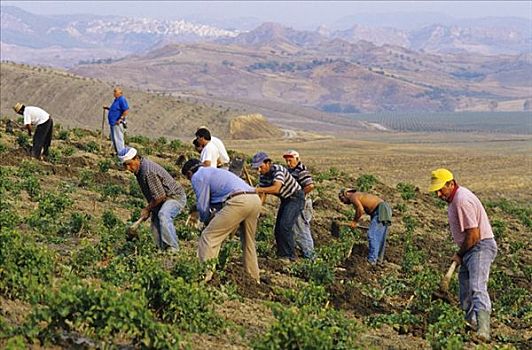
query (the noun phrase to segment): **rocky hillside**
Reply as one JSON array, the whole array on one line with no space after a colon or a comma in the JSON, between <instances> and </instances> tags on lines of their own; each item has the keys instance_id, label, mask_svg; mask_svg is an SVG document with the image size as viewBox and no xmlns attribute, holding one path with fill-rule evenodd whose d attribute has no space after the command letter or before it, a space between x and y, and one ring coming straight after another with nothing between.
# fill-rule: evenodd
<instances>
[{"instance_id":1,"label":"rocky hillside","mask_svg":"<svg viewBox=\"0 0 532 350\"><path fill-rule=\"evenodd\" d=\"M97 348L108 347L164 349L363 349L372 348L423 349L474 348L475 334L467 329L458 306L456 276L451 280L449 300L437 290L439 282L455 249L448 236L444 204L406 182L390 188L369 173L354 177L324 163L312 171L318 188L313 193L315 216L312 226L318 256L312 261L302 259L287 265L276 259L273 232L276 202L269 198L260 216L257 237L261 284L257 285L247 278L242 266L238 237L230 238L223 244L214 280L207 284L202 282L204 268L197 263L196 252L199 231L186 225L187 212L175 220L181 249L176 255L156 251L147 223L143 224L136 240L126 240L126 226L136 219L145 203L133 176L121 170L105 151L98 148L98 134L80 129L57 129L48 163L27 158L24 149L29 141L22 132L6 133L3 120L0 124L0 300L0 348ZM531 215L530 204L499 200L492 202L484 201L493 226L500 250L491 272L489 288L493 303L493 341L483 347L529 349L532 335L530 300L532 296L530 243ZM348 221L353 215L352 209L339 203L336 196L339 187L354 185L383 197L393 205L394 215L384 264L375 268L366 265L367 244L364 230L342 228L339 237L331 237L331 221ZM142 136L132 136L129 141L144 155L163 165L187 190L190 208L195 204L189 182L180 176L174 160L182 153L187 158L195 153L190 147L161 138L153 142Z\"/></svg>"},{"instance_id":2,"label":"rocky hillside","mask_svg":"<svg viewBox=\"0 0 532 350\"><path fill-rule=\"evenodd\" d=\"M39 106L51 113L56 121L66 126L87 128L101 130L102 106L111 104L113 100L113 84L96 79L79 76L64 71L7 63L0 63L0 81L2 88L0 114L11 116L16 116L11 107L17 102ZM205 102L198 102L189 97L175 98L163 93L150 93L129 88L124 86L124 94L128 100L130 108L128 131L134 133L142 132L148 137L192 137L198 126L207 124L214 133L223 137L231 137L229 125L230 119L240 114L239 111ZM108 133L108 125L104 132Z\"/></svg>"}]
</instances>

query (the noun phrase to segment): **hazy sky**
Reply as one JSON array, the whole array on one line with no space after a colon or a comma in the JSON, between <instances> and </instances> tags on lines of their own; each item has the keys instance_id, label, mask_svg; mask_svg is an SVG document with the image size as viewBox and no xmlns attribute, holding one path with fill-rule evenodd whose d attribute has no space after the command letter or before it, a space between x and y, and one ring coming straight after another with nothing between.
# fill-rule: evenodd
<instances>
[{"instance_id":1,"label":"hazy sky","mask_svg":"<svg viewBox=\"0 0 532 350\"><path fill-rule=\"evenodd\" d=\"M210 18L225 19L243 17L255 17L262 21L273 21L298 27L306 27L332 23L341 18L346 16L364 13L415 12L438 12L457 18L473 18L492 16L514 16L532 19L532 1L434 1L322 1L7 1L1 0L2 5L13 5L33 13L42 14L60 14L87 13L103 15L110 15L114 14L128 16L172 19L194 17L199 19L203 16Z\"/></svg>"}]
</instances>

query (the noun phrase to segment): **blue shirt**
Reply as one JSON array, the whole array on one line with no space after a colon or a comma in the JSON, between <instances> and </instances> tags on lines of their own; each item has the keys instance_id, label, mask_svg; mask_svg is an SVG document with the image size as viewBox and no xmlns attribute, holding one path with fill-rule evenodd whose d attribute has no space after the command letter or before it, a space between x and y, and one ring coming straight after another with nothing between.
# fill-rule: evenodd
<instances>
[{"instance_id":1,"label":"blue shirt","mask_svg":"<svg viewBox=\"0 0 532 350\"><path fill-rule=\"evenodd\" d=\"M109 108L108 117L108 121L111 126L115 125L117 121L122 115L125 111L129 109L129 107L126 99L124 96L120 96L114 100L112 104Z\"/></svg>"},{"instance_id":2,"label":"blue shirt","mask_svg":"<svg viewBox=\"0 0 532 350\"><path fill-rule=\"evenodd\" d=\"M193 189L196 195L197 207L202 222L208 221L210 214L210 203L220 203L225 201L229 195L239 192L252 192L256 190L247 184L240 178L227 170L209 167L200 167L197 172L193 175L191 180Z\"/></svg>"}]
</instances>

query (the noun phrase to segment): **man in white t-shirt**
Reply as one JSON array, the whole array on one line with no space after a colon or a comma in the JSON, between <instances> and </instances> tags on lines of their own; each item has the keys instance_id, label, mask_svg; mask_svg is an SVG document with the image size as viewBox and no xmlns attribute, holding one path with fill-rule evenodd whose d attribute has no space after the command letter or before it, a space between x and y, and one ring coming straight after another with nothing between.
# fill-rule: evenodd
<instances>
[{"instance_id":1,"label":"man in white t-shirt","mask_svg":"<svg viewBox=\"0 0 532 350\"><path fill-rule=\"evenodd\" d=\"M229 157L225 148L221 140L215 137L211 136L210 131L204 127L200 127L196 132L196 138L199 145L203 148L201 152L200 160L203 166L206 166L222 168L227 168L229 163Z\"/></svg>"},{"instance_id":2,"label":"man in white t-shirt","mask_svg":"<svg viewBox=\"0 0 532 350\"><path fill-rule=\"evenodd\" d=\"M13 108L16 112L24 117L24 125L28 132L29 136L32 136L32 124L36 126L35 132L33 136L33 143L31 151L32 156L38 159L42 159L41 154L46 157L48 156L53 132L53 121L49 113L38 107L30 106L26 106L21 103L17 103Z\"/></svg>"}]
</instances>

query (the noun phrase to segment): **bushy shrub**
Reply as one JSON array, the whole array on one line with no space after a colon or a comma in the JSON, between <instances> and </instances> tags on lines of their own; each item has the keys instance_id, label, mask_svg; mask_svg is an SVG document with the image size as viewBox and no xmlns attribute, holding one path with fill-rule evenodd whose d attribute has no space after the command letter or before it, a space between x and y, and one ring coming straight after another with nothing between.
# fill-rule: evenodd
<instances>
[{"instance_id":1,"label":"bushy shrub","mask_svg":"<svg viewBox=\"0 0 532 350\"><path fill-rule=\"evenodd\" d=\"M176 152L181 148L183 147L182 143L179 139L175 139L171 141L169 145L170 149L174 152Z\"/></svg>"},{"instance_id":2,"label":"bushy shrub","mask_svg":"<svg viewBox=\"0 0 532 350\"><path fill-rule=\"evenodd\" d=\"M136 143L145 146L149 144L150 144L150 140L148 137L140 135L133 135L135 136L130 136L128 139L128 143Z\"/></svg>"},{"instance_id":3,"label":"bushy shrub","mask_svg":"<svg viewBox=\"0 0 532 350\"><path fill-rule=\"evenodd\" d=\"M115 337L130 339L132 343L142 348L165 349L179 349L181 341L180 336L169 326L158 322L147 308L147 301L142 294L129 291L120 291L115 287L103 284L99 287L91 286L84 282L72 280L62 282L58 289L50 291L47 295L42 307L34 309L26 326L41 338L52 339L61 332L75 332L85 335L94 335L100 339L104 339L112 343Z\"/></svg>"},{"instance_id":4,"label":"bushy shrub","mask_svg":"<svg viewBox=\"0 0 532 350\"><path fill-rule=\"evenodd\" d=\"M401 194L401 198L404 200L409 200L415 198L416 192L416 188L413 184L405 183L399 182L396 187L397 189Z\"/></svg>"},{"instance_id":5,"label":"bushy shrub","mask_svg":"<svg viewBox=\"0 0 532 350\"><path fill-rule=\"evenodd\" d=\"M104 159L104 160L99 161L98 165L100 173L107 173L110 168L112 164L112 161L108 159Z\"/></svg>"},{"instance_id":6,"label":"bushy shrub","mask_svg":"<svg viewBox=\"0 0 532 350\"><path fill-rule=\"evenodd\" d=\"M9 298L16 298L35 302L39 300L43 292L50 286L54 269L54 257L52 253L46 249L34 243L21 235L18 231L2 227L0 231L0 293Z\"/></svg>"},{"instance_id":7,"label":"bushy shrub","mask_svg":"<svg viewBox=\"0 0 532 350\"><path fill-rule=\"evenodd\" d=\"M463 348L463 341L465 337L462 333L465 329L466 324L462 310L445 302L439 301L432 304L429 310L428 323L427 339L430 343L433 349L459 349Z\"/></svg>"},{"instance_id":8,"label":"bushy shrub","mask_svg":"<svg viewBox=\"0 0 532 350\"><path fill-rule=\"evenodd\" d=\"M277 320L263 336L255 340L252 345L253 349L260 350L270 350L285 349L289 350L304 349L320 349L327 350L356 349L362 347L357 345L358 335L361 329L359 325L354 321L347 319L342 312L331 309L319 308L304 306L300 308L295 307L285 308L279 305L274 305L273 310L274 315Z\"/></svg>"},{"instance_id":9,"label":"bushy shrub","mask_svg":"<svg viewBox=\"0 0 532 350\"><path fill-rule=\"evenodd\" d=\"M371 190L375 185L377 182L377 178L373 175L368 174L364 174L357 178L356 183L356 187L358 191L363 192L367 192Z\"/></svg>"},{"instance_id":10,"label":"bushy shrub","mask_svg":"<svg viewBox=\"0 0 532 350\"><path fill-rule=\"evenodd\" d=\"M174 278L155 263L149 263L139 267L140 271L139 277L140 287L147 299L149 308L155 312L160 318L168 322L176 323L180 328L195 332L213 332L222 326L222 320L214 313L211 297L204 287L195 283L187 283L182 277Z\"/></svg>"}]
</instances>

